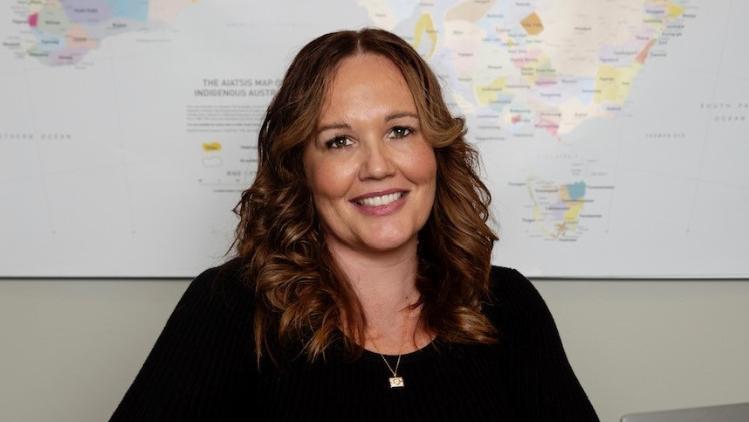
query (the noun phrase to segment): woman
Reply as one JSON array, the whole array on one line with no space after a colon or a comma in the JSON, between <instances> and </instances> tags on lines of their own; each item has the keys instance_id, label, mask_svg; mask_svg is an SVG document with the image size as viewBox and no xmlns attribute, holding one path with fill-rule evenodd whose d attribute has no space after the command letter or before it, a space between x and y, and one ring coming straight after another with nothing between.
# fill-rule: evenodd
<instances>
[{"instance_id":1,"label":"woman","mask_svg":"<svg viewBox=\"0 0 749 422\"><path fill-rule=\"evenodd\" d=\"M380 29L330 33L312 41L297 54L269 108L259 134L259 161L256 179L234 210L241 217L235 242L237 256L221 266L204 271L191 283L112 420L426 420L589 421L598 419L567 361L553 319L533 286L515 270L490 266L491 248L497 238L487 225L490 194L475 172L477 154L464 140L464 120L450 116L434 74L414 50L400 38Z\"/></svg>"}]
</instances>

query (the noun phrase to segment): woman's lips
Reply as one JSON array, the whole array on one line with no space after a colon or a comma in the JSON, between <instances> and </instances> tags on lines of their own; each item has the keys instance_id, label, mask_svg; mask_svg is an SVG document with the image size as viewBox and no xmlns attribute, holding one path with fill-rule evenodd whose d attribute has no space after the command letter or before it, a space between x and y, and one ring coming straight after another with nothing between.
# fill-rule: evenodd
<instances>
[{"instance_id":1,"label":"woman's lips","mask_svg":"<svg viewBox=\"0 0 749 422\"><path fill-rule=\"evenodd\" d=\"M403 192L401 196L397 199L387 204L377 206L373 206L365 205L354 201L350 202L356 207L358 211L366 215L375 216L385 216L391 214L395 212L402 207L405 203L408 192Z\"/></svg>"}]
</instances>

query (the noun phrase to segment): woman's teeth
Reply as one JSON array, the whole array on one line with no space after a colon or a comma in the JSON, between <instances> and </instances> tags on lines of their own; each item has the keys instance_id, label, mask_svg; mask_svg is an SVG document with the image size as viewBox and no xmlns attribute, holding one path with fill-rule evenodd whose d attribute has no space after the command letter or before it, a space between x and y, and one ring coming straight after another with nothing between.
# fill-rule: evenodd
<instances>
[{"instance_id":1,"label":"woman's teeth","mask_svg":"<svg viewBox=\"0 0 749 422\"><path fill-rule=\"evenodd\" d=\"M368 206L380 206L388 204L397 200L403 195L403 192L398 192L381 196L366 198L356 202L360 204Z\"/></svg>"}]
</instances>

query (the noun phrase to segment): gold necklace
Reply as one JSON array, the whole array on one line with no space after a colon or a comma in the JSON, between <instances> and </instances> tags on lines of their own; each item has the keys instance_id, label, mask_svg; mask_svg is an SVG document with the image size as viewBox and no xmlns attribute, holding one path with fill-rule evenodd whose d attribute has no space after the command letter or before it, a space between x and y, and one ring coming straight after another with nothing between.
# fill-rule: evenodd
<instances>
[{"instance_id":1,"label":"gold necklace","mask_svg":"<svg viewBox=\"0 0 749 422\"><path fill-rule=\"evenodd\" d=\"M404 388L405 386L404 380L402 376L398 376L397 373L401 358L400 349L399 354L395 367L393 369L383 354L380 352L373 339L370 336L370 340L375 348L376 352L381 356L392 376L388 378L389 382L390 388Z\"/></svg>"}]
</instances>

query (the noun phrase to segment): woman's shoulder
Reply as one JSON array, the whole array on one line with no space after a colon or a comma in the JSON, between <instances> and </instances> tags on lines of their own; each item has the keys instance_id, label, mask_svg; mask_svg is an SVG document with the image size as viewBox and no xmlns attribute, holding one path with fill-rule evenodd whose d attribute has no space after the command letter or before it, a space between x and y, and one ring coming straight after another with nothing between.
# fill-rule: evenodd
<instances>
[{"instance_id":1,"label":"woman's shoulder","mask_svg":"<svg viewBox=\"0 0 749 422\"><path fill-rule=\"evenodd\" d=\"M514 301L533 300L538 299L539 295L532 283L520 272L514 268L492 265L490 273L490 287L492 295L497 299L509 299Z\"/></svg>"},{"instance_id":2,"label":"woman's shoulder","mask_svg":"<svg viewBox=\"0 0 749 422\"><path fill-rule=\"evenodd\" d=\"M174 312L178 312L189 307L192 311L209 312L230 315L238 311L245 313L250 309L253 303L253 292L243 276L244 266L244 260L238 256L219 265L205 269L191 281L181 300Z\"/></svg>"},{"instance_id":3,"label":"woman's shoulder","mask_svg":"<svg viewBox=\"0 0 749 422\"><path fill-rule=\"evenodd\" d=\"M598 421L595 411L575 375L566 356L559 333L551 313L544 300L532 283L522 274L514 269L496 266L491 267L491 301L486 307L487 315L499 332L499 344L510 358L510 373L517 391L521 392L518 405L527 416L528 420Z\"/></svg>"},{"instance_id":4,"label":"woman's shoulder","mask_svg":"<svg viewBox=\"0 0 749 422\"><path fill-rule=\"evenodd\" d=\"M218 284L223 284L228 282L237 281L244 269L244 260L240 257L234 257L218 265L205 269L193 279L193 283L200 285L203 284L212 288L217 287Z\"/></svg>"},{"instance_id":5,"label":"woman's shoulder","mask_svg":"<svg viewBox=\"0 0 749 422\"><path fill-rule=\"evenodd\" d=\"M239 393L251 394L255 360L250 339L252 334L252 303L250 289L244 288L241 278L241 261L234 259L221 265L206 269L193 279L179 301L134 381L110 421L153 420L227 420L223 416L209 417L203 414L229 412L232 407L228 403L232 400L245 400Z\"/></svg>"},{"instance_id":6,"label":"woman's shoulder","mask_svg":"<svg viewBox=\"0 0 749 422\"><path fill-rule=\"evenodd\" d=\"M554 321L544 300L531 281L516 269L507 267L492 265L490 275L490 299L485 307L485 311L497 328L502 330L506 327L520 327L535 321Z\"/></svg>"}]
</instances>

